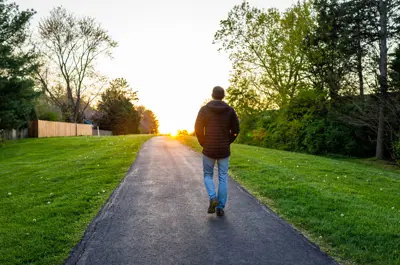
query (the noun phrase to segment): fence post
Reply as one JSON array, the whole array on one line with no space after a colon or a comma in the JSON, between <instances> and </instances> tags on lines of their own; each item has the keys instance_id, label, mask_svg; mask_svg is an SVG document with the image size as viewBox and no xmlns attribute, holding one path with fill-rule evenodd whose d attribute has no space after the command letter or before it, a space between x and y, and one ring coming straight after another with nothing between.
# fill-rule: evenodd
<instances>
[{"instance_id":1,"label":"fence post","mask_svg":"<svg viewBox=\"0 0 400 265\"><path fill-rule=\"evenodd\" d=\"M98 137L100 137L99 125L98 127L97 125L97 129Z\"/></svg>"}]
</instances>

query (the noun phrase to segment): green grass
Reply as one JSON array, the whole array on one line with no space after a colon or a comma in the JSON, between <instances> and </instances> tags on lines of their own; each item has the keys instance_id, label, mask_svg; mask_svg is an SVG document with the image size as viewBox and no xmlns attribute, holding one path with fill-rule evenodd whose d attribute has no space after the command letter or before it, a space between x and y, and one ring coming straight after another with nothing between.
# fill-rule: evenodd
<instances>
[{"instance_id":1,"label":"green grass","mask_svg":"<svg viewBox=\"0 0 400 265\"><path fill-rule=\"evenodd\" d=\"M232 150L230 171L233 178L247 189L261 201L269 206L281 216L294 225L313 241L320 245L323 249L343 264L362 264L385 265L400 264L400 171L396 169L387 169L366 160L343 160L234 144ZM179 140L198 151L202 150L194 137L180 137Z\"/></svg>"},{"instance_id":2,"label":"green grass","mask_svg":"<svg viewBox=\"0 0 400 265\"><path fill-rule=\"evenodd\" d=\"M120 137L81 137L65 138L31 139L9 142L5 146L0 148L0 265L13 264L61 264L74 246L82 237L85 229L123 177L134 160L140 147L151 136L124 136Z\"/></svg>"}]
</instances>

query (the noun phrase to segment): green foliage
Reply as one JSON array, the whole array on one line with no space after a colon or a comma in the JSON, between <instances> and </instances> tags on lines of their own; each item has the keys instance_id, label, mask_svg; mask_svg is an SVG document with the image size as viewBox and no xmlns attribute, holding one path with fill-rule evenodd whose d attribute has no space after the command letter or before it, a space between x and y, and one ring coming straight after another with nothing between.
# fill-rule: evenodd
<instances>
[{"instance_id":1,"label":"green foliage","mask_svg":"<svg viewBox=\"0 0 400 265\"><path fill-rule=\"evenodd\" d=\"M231 150L232 154L230 162L230 175L254 195L262 202L266 204L304 233L330 255L337 258L340 264L378 265L399 264L400 228L400 202L398 198L400 187L400 169L392 167L384 169L382 165L359 159L329 158L242 145L233 144ZM179 140L196 150L201 152L201 148L195 137L180 137Z\"/></svg>"},{"instance_id":2,"label":"green foliage","mask_svg":"<svg viewBox=\"0 0 400 265\"><path fill-rule=\"evenodd\" d=\"M400 163L400 140L395 143L395 144L396 160L399 165Z\"/></svg>"},{"instance_id":3,"label":"green foliage","mask_svg":"<svg viewBox=\"0 0 400 265\"><path fill-rule=\"evenodd\" d=\"M314 154L333 154L352 155L365 156L365 153L359 151L359 145L363 139L357 139L353 132L354 128L349 127L337 121L333 118L330 119L316 119L309 123L305 129L305 136L303 141L306 152Z\"/></svg>"},{"instance_id":4,"label":"green foliage","mask_svg":"<svg viewBox=\"0 0 400 265\"><path fill-rule=\"evenodd\" d=\"M391 90L395 91L400 92L400 45L398 45L392 55L392 60L390 61L389 68L390 86Z\"/></svg>"},{"instance_id":5,"label":"green foliage","mask_svg":"<svg viewBox=\"0 0 400 265\"><path fill-rule=\"evenodd\" d=\"M298 3L290 8L283 15L276 9L262 10L252 6L246 1L234 7L229 13L227 19L220 21L220 29L215 33L214 42L220 45L220 49L228 53L233 65L233 71L229 91L228 101L237 108L238 113L247 113L267 107L283 107L303 89L307 88L308 84L304 82L305 78L306 57L303 51L303 40L314 26L309 2Z\"/></svg>"},{"instance_id":6,"label":"green foliage","mask_svg":"<svg viewBox=\"0 0 400 265\"><path fill-rule=\"evenodd\" d=\"M140 133L145 134L158 134L159 124L159 123L156 116L155 115L151 110L145 110L142 115L140 125Z\"/></svg>"},{"instance_id":7,"label":"green foliage","mask_svg":"<svg viewBox=\"0 0 400 265\"><path fill-rule=\"evenodd\" d=\"M94 118L96 123L100 126L101 129L113 131L114 136L115 135L134 134L139 133L140 118L138 112L132 103L138 100L137 96L137 92L132 91L129 87L129 85L126 80L121 77L110 82L109 88L101 95L101 99L98 105L99 114Z\"/></svg>"},{"instance_id":8,"label":"green foliage","mask_svg":"<svg viewBox=\"0 0 400 265\"><path fill-rule=\"evenodd\" d=\"M62 116L62 113L56 105L44 94L42 94L38 100L36 101L35 112L36 110L36 115L39 120L58 121L59 121L61 116Z\"/></svg>"},{"instance_id":9,"label":"green foliage","mask_svg":"<svg viewBox=\"0 0 400 265\"><path fill-rule=\"evenodd\" d=\"M30 118L34 116L34 108L35 100L38 96L38 93L34 91L34 86L32 80L22 80L17 77L13 77L9 78L0 76L0 128L7 129L16 129L27 126L27 122Z\"/></svg>"},{"instance_id":10,"label":"green foliage","mask_svg":"<svg viewBox=\"0 0 400 265\"><path fill-rule=\"evenodd\" d=\"M316 154L333 153L364 156L373 155L373 148L378 159L394 158L393 142L399 138L400 123L399 125L400 106L397 94L400 86L399 47L392 55L392 60L389 64L389 80L386 73L387 52L393 50L399 35L400 21L399 17L400 1L340 0L299 1L282 13L275 9L264 10L253 6L246 1L233 7L226 18L220 22L220 29L215 33L214 41L229 55L233 69L227 99L230 105L234 107L239 115L243 133L238 138L239 142L282 149Z\"/></svg>"},{"instance_id":11,"label":"green foliage","mask_svg":"<svg viewBox=\"0 0 400 265\"><path fill-rule=\"evenodd\" d=\"M326 94L312 90L304 90L285 107L278 110L268 110L256 115L246 116L241 119L241 132L238 137L238 142L248 144L261 146L271 148L316 154L333 154L354 155L364 157L373 154L373 142L368 139L374 134L365 128L361 128L344 123L340 118L340 114L333 110L332 106L328 105Z\"/></svg>"},{"instance_id":12,"label":"green foliage","mask_svg":"<svg viewBox=\"0 0 400 265\"><path fill-rule=\"evenodd\" d=\"M16 129L27 126L27 121L31 118L34 113L34 100L38 97L38 93L34 91L34 83L30 77L37 67L36 60L36 55L30 51L26 53L22 51L25 46L28 35L28 24L35 12L31 10L23 11L19 11L18 6L14 4L8 4L2 0L0 3L0 93L0 128L5 129Z\"/></svg>"},{"instance_id":13,"label":"green foliage","mask_svg":"<svg viewBox=\"0 0 400 265\"><path fill-rule=\"evenodd\" d=\"M345 20L344 9L343 5L337 0L318 0L314 2L314 7L316 14L316 21L318 24L314 31L310 32L306 39L306 45L304 50L307 55L309 66L308 71L312 74L308 77L317 89L329 91L329 96L335 100L346 86L346 76L349 72L351 61L349 59L354 53L350 44L350 36L348 31L349 23Z\"/></svg>"},{"instance_id":14,"label":"green foliage","mask_svg":"<svg viewBox=\"0 0 400 265\"><path fill-rule=\"evenodd\" d=\"M38 117L39 120L56 121L59 121L58 113L54 112L48 111L50 112L46 112L39 116Z\"/></svg>"},{"instance_id":15,"label":"green foliage","mask_svg":"<svg viewBox=\"0 0 400 265\"><path fill-rule=\"evenodd\" d=\"M0 129L0 147L3 147L5 145L6 141L3 137L3 134L1 134L5 131L2 129Z\"/></svg>"},{"instance_id":16,"label":"green foliage","mask_svg":"<svg viewBox=\"0 0 400 265\"><path fill-rule=\"evenodd\" d=\"M241 72L238 70L230 80L231 84L227 91L227 95L226 99L230 105L234 108L239 116L248 116L253 115L258 113L265 107L266 103L261 100L260 97L259 92L252 86L252 82L245 77L246 76L241 76Z\"/></svg>"}]
</instances>

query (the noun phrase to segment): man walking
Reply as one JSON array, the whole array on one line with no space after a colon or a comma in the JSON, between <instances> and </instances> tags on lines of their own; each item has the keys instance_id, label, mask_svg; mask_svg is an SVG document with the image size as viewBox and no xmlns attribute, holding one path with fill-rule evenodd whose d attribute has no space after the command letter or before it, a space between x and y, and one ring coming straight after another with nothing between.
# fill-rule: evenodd
<instances>
[{"instance_id":1,"label":"man walking","mask_svg":"<svg viewBox=\"0 0 400 265\"><path fill-rule=\"evenodd\" d=\"M217 216L224 216L224 209L226 204L228 187L227 187L230 150L230 145L236 138L239 132L239 123L237 115L233 108L221 100L225 97L225 90L218 86L213 88L212 96L213 100L201 108L198 114L195 125L195 132L198 140L203 149L203 162L204 180L205 186L209 196L210 202L208 210L210 214L217 212ZM214 187L213 176L215 161L218 165L218 176L219 180L218 191L217 195Z\"/></svg>"}]
</instances>

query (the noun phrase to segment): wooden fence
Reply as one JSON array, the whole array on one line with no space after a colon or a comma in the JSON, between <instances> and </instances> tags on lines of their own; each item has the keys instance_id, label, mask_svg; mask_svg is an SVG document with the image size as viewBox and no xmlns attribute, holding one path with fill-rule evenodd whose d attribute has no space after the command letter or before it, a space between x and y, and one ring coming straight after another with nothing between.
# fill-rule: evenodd
<instances>
[{"instance_id":1,"label":"wooden fence","mask_svg":"<svg viewBox=\"0 0 400 265\"><path fill-rule=\"evenodd\" d=\"M29 136L34 138L53 137L78 136L92 136L92 125L60 122L38 120L36 121L32 121L29 128Z\"/></svg>"}]
</instances>

